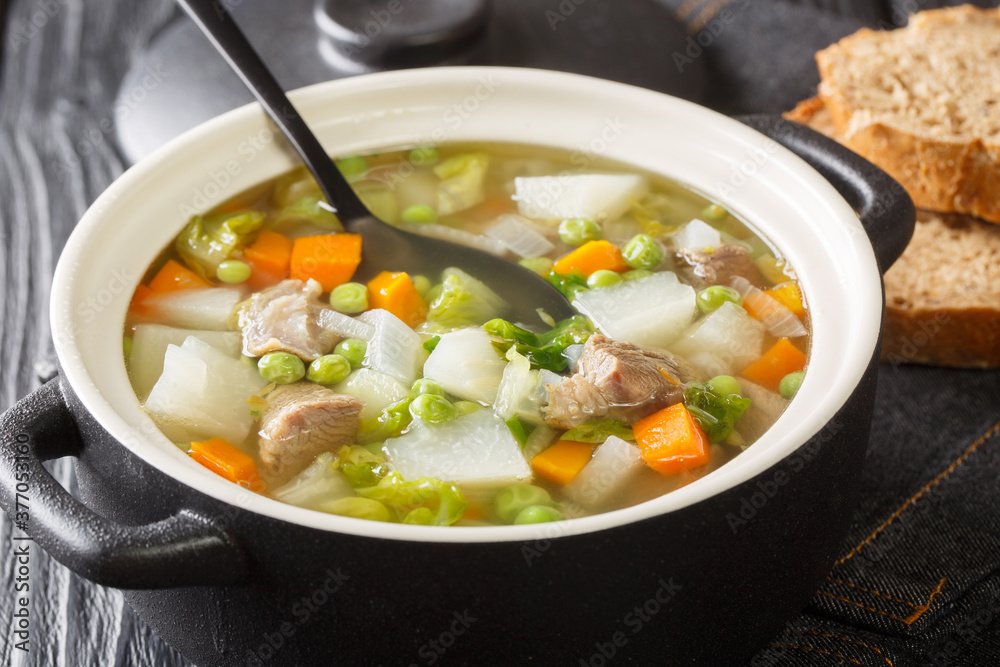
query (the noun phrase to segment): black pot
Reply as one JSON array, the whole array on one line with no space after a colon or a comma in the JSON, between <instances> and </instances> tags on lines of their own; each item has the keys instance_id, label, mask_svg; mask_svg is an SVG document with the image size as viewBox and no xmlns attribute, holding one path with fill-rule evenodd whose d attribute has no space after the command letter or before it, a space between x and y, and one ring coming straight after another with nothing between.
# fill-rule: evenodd
<instances>
[{"instance_id":1,"label":"black pot","mask_svg":"<svg viewBox=\"0 0 1000 667\"><path fill-rule=\"evenodd\" d=\"M735 483L724 483L675 507L605 515L579 530L572 521L531 527L531 533L496 532L454 542L429 528L384 537L351 527L359 521L334 517L345 529L277 518L247 492L219 491L215 481L182 480L149 462L152 432L129 437L119 422L128 409L95 408L95 387L82 378L97 378L85 358L61 358L65 372L3 414L0 466L0 505L16 519L19 497L31 496L27 533L52 556L84 578L123 590L126 600L155 631L192 661L204 665L419 664L610 664L611 660L641 664L734 664L747 659L803 607L830 566L850 518L868 438L875 392L877 345L868 344L857 364L860 378L828 415L800 410L797 397L783 419L820 420L801 441L786 443L781 456ZM913 232L914 210L905 192L876 167L808 129L776 118L754 117L743 121L800 154L835 185L861 218L883 270L895 260ZM75 456L81 499L72 498L47 472L41 462L63 456ZM69 333L56 330L57 348L63 335L78 343L90 329L83 325ZM119 330L124 306L104 314Z\"/></svg>"}]
</instances>

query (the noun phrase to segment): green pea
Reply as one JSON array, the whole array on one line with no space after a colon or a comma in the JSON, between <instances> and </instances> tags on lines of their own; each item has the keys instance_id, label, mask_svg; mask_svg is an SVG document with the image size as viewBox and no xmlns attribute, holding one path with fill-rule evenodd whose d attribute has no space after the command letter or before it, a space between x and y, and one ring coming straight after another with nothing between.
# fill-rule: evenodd
<instances>
[{"instance_id":1,"label":"green pea","mask_svg":"<svg viewBox=\"0 0 1000 667\"><path fill-rule=\"evenodd\" d=\"M352 496L323 502L317 507L322 511L332 514L355 518L387 522L391 521L390 510L382 503L374 499Z\"/></svg>"},{"instance_id":2,"label":"green pea","mask_svg":"<svg viewBox=\"0 0 1000 667\"><path fill-rule=\"evenodd\" d=\"M429 166L438 162L440 158L437 150L432 147L418 147L410 151L408 155L408 159L410 163L416 166Z\"/></svg>"},{"instance_id":3,"label":"green pea","mask_svg":"<svg viewBox=\"0 0 1000 667\"><path fill-rule=\"evenodd\" d=\"M790 373L783 377L779 384L779 392L781 396L787 399L791 399L797 392L804 378L805 371L801 370Z\"/></svg>"},{"instance_id":4,"label":"green pea","mask_svg":"<svg viewBox=\"0 0 1000 667\"><path fill-rule=\"evenodd\" d=\"M350 338L342 341L335 346L334 353L339 355L347 359L352 368L360 368L367 350L367 342L361 339Z\"/></svg>"},{"instance_id":5,"label":"green pea","mask_svg":"<svg viewBox=\"0 0 1000 667\"><path fill-rule=\"evenodd\" d=\"M495 495L493 503L496 516L504 523L513 523L522 510L532 506L544 506L552 504L551 495L544 489L535 485L519 484L504 488Z\"/></svg>"},{"instance_id":6,"label":"green pea","mask_svg":"<svg viewBox=\"0 0 1000 667\"><path fill-rule=\"evenodd\" d=\"M293 354L282 352L267 353L259 359L257 364L261 376L269 382L280 384L289 384L302 379L305 375L305 366L302 360Z\"/></svg>"},{"instance_id":7,"label":"green pea","mask_svg":"<svg viewBox=\"0 0 1000 667\"><path fill-rule=\"evenodd\" d=\"M722 396L726 396L734 394L740 395L742 391L740 384L734 377L727 375L719 375L710 379L707 384L718 394Z\"/></svg>"},{"instance_id":8,"label":"green pea","mask_svg":"<svg viewBox=\"0 0 1000 667\"><path fill-rule=\"evenodd\" d=\"M423 275L416 275L412 277L412 281L416 290L423 298L431 288L432 284L429 278Z\"/></svg>"},{"instance_id":9,"label":"green pea","mask_svg":"<svg viewBox=\"0 0 1000 667\"><path fill-rule=\"evenodd\" d=\"M244 262L237 260L227 260L220 263L216 270L216 277L223 282L231 284L236 284L244 282L249 278L252 272L251 267Z\"/></svg>"},{"instance_id":10,"label":"green pea","mask_svg":"<svg viewBox=\"0 0 1000 667\"><path fill-rule=\"evenodd\" d=\"M422 378L415 381L412 385L410 391L410 395L414 397L424 394L429 394L441 396L444 396L444 391L438 383L432 380L424 378Z\"/></svg>"},{"instance_id":11,"label":"green pea","mask_svg":"<svg viewBox=\"0 0 1000 667\"><path fill-rule=\"evenodd\" d=\"M638 234L628 241L621 252L625 263L632 269L643 269L650 270L656 268L663 259L663 251L659 244L650 236L646 234Z\"/></svg>"},{"instance_id":12,"label":"green pea","mask_svg":"<svg viewBox=\"0 0 1000 667\"><path fill-rule=\"evenodd\" d=\"M601 288L616 285L622 282L621 276L616 272L604 269L593 272L587 279L587 285L592 288Z\"/></svg>"},{"instance_id":13,"label":"green pea","mask_svg":"<svg viewBox=\"0 0 1000 667\"><path fill-rule=\"evenodd\" d=\"M359 177L365 174L369 168L367 160L363 157L359 156L354 156L338 160L335 163L337 167L345 177L349 179Z\"/></svg>"},{"instance_id":14,"label":"green pea","mask_svg":"<svg viewBox=\"0 0 1000 667\"><path fill-rule=\"evenodd\" d=\"M123 347L124 356L127 360L130 356L133 344L133 340L132 337L126 336L123 339Z\"/></svg>"},{"instance_id":15,"label":"green pea","mask_svg":"<svg viewBox=\"0 0 1000 667\"><path fill-rule=\"evenodd\" d=\"M742 299L739 293L735 289L721 285L713 285L700 291L696 298L696 303L700 311L707 314L715 311L728 301L742 306Z\"/></svg>"},{"instance_id":16,"label":"green pea","mask_svg":"<svg viewBox=\"0 0 1000 667\"><path fill-rule=\"evenodd\" d=\"M564 518L561 512L553 507L542 505L533 505L522 510L515 518L514 523L516 525L544 523L563 520Z\"/></svg>"},{"instance_id":17,"label":"green pea","mask_svg":"<svg viewBox=\"0 0 1000 667\"><path fill-rule=\"evenodd\" d=\"M458 401L453 404L458 411L458 416L464 416L473 413L484 407L477 403L469 401Z\"/></svg>"},{"instance_id":18,"label":"green pea","mask_svg":"<svg viewBox=\"0 0 1000 667\"><path fill-rule=\"evenodd\" d=\"M414 204L403 210L401 214L401 220L406 223L415 224L431 224L437 222L438 216L435 210L426 204Z\"/></svg>"},{"instance_id":19,"label":"green pea","mask_svg":"<svg viewBox=\"0 0 1000 667\"><path fill-rule=\"evenodd\" d=\"M409 403L409 411L412 416L430 424L441 424L452 420L459 416L458 409L448 400L440 395L425 393L419 395Z\"/></svg>"},{"instance_id":20,"label":"green pea","mask_svg":"<svg viewBox=\"0 0 1000 667\"><path fill-rule=\"evenodd\" d=\"M711 204L702 210L699 217L708 222L720 222L728 216L728 211L722 206L718 204Z\"/></svg>"},{"instance_id":21,"label":"green pea","mask_svg":"<svg viewBox=\"0 0 1000 667\"><path fill-rule=\"evenodd\" d=\"M524 267L541 276L547 275L553 265L553 260L546 257L535 257L531 258L526 258L519 260L519 264Z\"/></svg>"},{"instance_id":22,"label":"green pea","mask_svg":"<svg viewBox=\"0 0 1000 667\"><path fill-rule=\"evenodd\" d=\"M325 385L332 385L343 381L351 373L351 364L346 358L338 354L329 354L320 357L311 362L306 372L306 378L315 383Z\"/></svg>"},{"instance_id":23,"label":"green pea","mask_svg":"<svg viewBox=\"0 0 1000 667\"><path fill-rule=\"evenodd\" d=\"M622 279L626 281L636 280L654 275L652 271L645 269L634 269L621 274Z\"/></svg>"},{"instance_id":24,"label":"green pea","mask_svg":"<svg viewBox=\"0 0 1000 667\"><path fill-rule=\"evenodd\" d=\"M589 241L598 240L602 237L602 231L599 225L591 219L585 218L574 218L561 221L558 230L559 236L563 243L572 246L579 246Z\"/></svg>"},{"instance_id":25,"label":"green pea","mask_svg":"<svg viewBox=\"0 0 1000 667\"><path fill-rule=\"evenodd\" d=\"M403 519L402 523L413 525L431 525L435 522L436 516L434 511L427 507L417 507L407 513Z\"/></svg>"},{"instance_id":26,"label":"green pea","mask_svg":"<svg viewBox=\"0 0 1000 667\"><path fill-rule=\"evenodd\" d=\"M353 282L348 282L337 286L331 291L329 298L329 302L332 308L342 313L349 314L358 314L368 309L368 289L364 284Z\"/></svg>"}]
</instances>

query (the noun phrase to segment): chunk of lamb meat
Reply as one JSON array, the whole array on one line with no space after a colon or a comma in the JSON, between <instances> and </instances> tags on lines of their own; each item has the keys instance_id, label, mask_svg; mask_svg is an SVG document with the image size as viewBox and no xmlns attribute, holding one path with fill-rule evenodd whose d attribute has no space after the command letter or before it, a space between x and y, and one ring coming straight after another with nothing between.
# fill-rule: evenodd
<instances>
[{"instance_id":1,"label":"chunk of lamb meat","mask_svg":"<svg viewBox=\"0 0 1000 667\"><path fill-rule=\"evenodd\" d=\"M544 409L545 421L555 428L570 429L590 420L599 418L614 419L630 424L656 411L683 400L683 383L699 379L698 373L684 360L665 351L644 349L633 344L614 340L600 334L595 334L589 338L578 361L578 369L575 374L559 383L548 385L549 403Z\"/></svg>"},{"instance_id":2,"label":"chunk of lamb meat","mask_svg":"<svg viewBox=\"0 0 1000 667\"><path fill-rule=\"evenodd\" d=\"M699 289L714 285L729 286L733 276L742 276L755 286L764 287L766 282L750 256L746 248L740 245L723 245L710 252L692 249L684 249L678 253L678 265L688 265L684 270L693 285Z\"/></svg>"},{"instance_id":3,"label":"chunk of lamb meat","mask_svg":"<svg viewBox=\"0 0 1000 667\"><path fill-rule=\"evenodd\" d=\"M290 279L252 295L240 309L238 321L243 337L243 351L247 356L258 357L271 352L281 351L293 354L308 362L328 353L341 338L338 334L324 327L321 322L321 313L326 310L318 300L323 291L320 283L311 279L306 282Z\"/></svg>"},{"instance_id":4,"label":"chunk of lamb meat","mask_svg":"<svg viewBox=\"0 0 1000 667\"><path fill-rule=\"evenodd\" d=\"M258 443L262 476L272 489L280 486L307 467L318 454L352 444L356 438L363 402L354 396L338 393L308 381L279 386L267 396L267 405L261 413Z\"/></svg>"}]
</instances>

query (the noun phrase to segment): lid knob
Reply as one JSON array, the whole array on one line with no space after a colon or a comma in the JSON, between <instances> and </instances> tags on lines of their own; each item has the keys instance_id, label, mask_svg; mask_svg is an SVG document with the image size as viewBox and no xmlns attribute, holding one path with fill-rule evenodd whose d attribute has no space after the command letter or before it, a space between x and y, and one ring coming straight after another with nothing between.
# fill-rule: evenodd
<instances>
[{"instance_id":1,"label":"lid knob","mask_svg":"<svg viewBox=\"0 0 1000 667\"><path fill-rule=\"evenodd\" d=\"M374 2L367 0L317 0L313 14L321 31L323 55L341 66L351 62L357 70L409 68L440 64L465 51L479 39L487 24L490 0L393 0Z\"/></svg>"}]
</instances>

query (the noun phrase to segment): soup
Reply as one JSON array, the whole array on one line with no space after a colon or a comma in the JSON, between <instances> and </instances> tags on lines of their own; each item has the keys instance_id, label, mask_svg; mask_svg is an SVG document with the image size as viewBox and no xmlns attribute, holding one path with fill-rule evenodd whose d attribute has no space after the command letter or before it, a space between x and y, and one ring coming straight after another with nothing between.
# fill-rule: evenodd
<instances>
[{"instance_id":1,"label":"soup","mask_svg":"<svg viewBox=\"0 0 1000 667\"><path fill-rule=\"evenodd\" d=\"M454 144L347 157L337 164L373 213L394 225L506 256L543 276L568 297L578 314L558 322L540 312L542 326L505 319L505 304L489 285L454 267L437 276L410 275L404 265L360 283L361 237L345 232L311 177L301 168L237 196L212 211L194 217L155 261L133 296L125 329L125 358L137 397L163 433L199 463L236 484L283 502L348 517L413 524L467 526L548 522L619 509L665 494L716 469L753 444L781 414L804 377L810 342L808 313L793 270L768 243L730 211L666 179L611 162L580 164L579 156L533 146Z\"/></svg>"}]
</instances>

